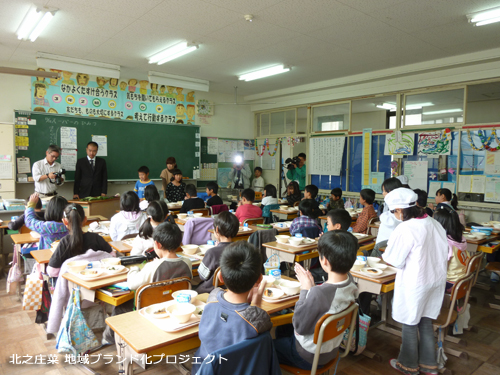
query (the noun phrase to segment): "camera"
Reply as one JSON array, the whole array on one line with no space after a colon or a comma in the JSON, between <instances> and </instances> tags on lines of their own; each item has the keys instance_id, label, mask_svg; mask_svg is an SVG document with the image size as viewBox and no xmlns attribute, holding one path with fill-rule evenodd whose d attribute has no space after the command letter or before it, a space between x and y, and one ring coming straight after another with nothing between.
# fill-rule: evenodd
<instances>
[{"instance_id":1,"label":"camera","mask_svg":"<svg viewBox=\"0 0 500 375\"><path fill-rule=\"evenodd\" d=\"M54 172L55 178L55 182L52 182L52 179L51 182L56 184L57 185L61 185L63 183L62 179L62 175L64 175L66 171L65 169L60 169L58 172Z\"/></svg>"},{"instance_id":2,"label":"camera","mask_svg":"<svg viewBox=\"0 0 500 375\"><path fill-rule=\"evenodd\" d=\"M294 169L294 165L297 168L300 162L300 158L297 156L296 156L292 158L287 158L285 161L286 168L289 170L290 170Z\"/></svg>"}]
</instances>

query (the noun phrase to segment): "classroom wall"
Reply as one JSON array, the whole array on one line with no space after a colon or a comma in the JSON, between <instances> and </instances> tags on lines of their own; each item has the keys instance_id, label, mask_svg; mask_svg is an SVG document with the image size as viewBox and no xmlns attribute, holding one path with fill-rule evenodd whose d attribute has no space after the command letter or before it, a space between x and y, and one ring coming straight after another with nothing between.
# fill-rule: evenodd
<instances>
[{"instance_id":1,"label":"classroom wall","mask_svg":"<svg viewBox=\"0 0 500 375\"><path fill-rule=\"evenodd\" d=\"M500 119L500 100L488 100L484 101L468 102L467 105L467 123L471 124L490 123L494 122L498 123Z\"/></svg>"},{"instance_id":2,"label":"classroom wall","mask_svg":"<svg viewBox=\"0 0 500 375\"><path fill-rule=\"evenodd\" d=\"M359 131L363 131L364 128L371 128L375 130L380 130L385 129L386 125L386 119L387 115L386 111L371 111L373 112L368 112L352 113L351 128L353 132Z\"/></svg>"}]
</instances>

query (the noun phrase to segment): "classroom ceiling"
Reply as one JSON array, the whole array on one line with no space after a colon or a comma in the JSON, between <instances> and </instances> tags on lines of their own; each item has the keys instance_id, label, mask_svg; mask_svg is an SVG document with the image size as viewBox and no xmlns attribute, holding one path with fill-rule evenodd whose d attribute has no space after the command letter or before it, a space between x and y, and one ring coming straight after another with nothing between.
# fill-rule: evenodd
<instances>
[{"instance_id":1,"label":"classroom ceiling","mask_svg":"<svg viewBox=\"0 0 500 375\"><path fill-rule=\"evenodd\" d=\"M210 81L210 91L233 94L235 85L239 86L238 94L243 96L362 73L500 47L500 23L476 28L467 23L466 14L494 7L500 6L500 0L233 0L41 0L35 3L60 9L54 19L34 43L18 40L15 33L32 2L24 0L0 0L0 64L29 64L35 66L35 55L37 51L121 65L123 77L147 78L147 71L152 70ZM201 44L198 50L161 66L148 64L146 58L182 40ZM235 76L280 63L292 66L292 71L278 76L247 82L238 81ZM252 14L255 18L251 23L244 20L244 14Z\"/></svg>"}]
</instances>

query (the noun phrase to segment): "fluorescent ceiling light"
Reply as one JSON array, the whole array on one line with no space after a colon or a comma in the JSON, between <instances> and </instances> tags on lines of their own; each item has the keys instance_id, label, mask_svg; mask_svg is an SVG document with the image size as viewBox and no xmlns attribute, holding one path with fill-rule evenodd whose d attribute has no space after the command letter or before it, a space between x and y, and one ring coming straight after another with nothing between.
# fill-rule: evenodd
<instances>
[{"instance_id":1,"label":"fluorescent ceiling light","mask_svg":"<svg viewBox=\"0 0 500 375\"><path fill-rule=\"evenodd\" d=\"M393 111L397 108L395 104L387 103L382 103L375 106L378 108Z\"/></svg>"},{"instance_id":2,"label":"fluorescent ceiling light","mask_svg":"<svg viewBox=\"0 0 500 375\"><path fill-rule=\"evenodd\" d=\"M108 78L120 78L120 66L116 65L92 61L73 58L38 52L37 55L37 66L42 68L62 70L78 73L86 73L92 75L100 76Z\"/></svg>"},{"instance_id":3,"label":"fluorescent ceiling light","mask_svg":"<svg viewBox=\"0 0 500 375\"><path fill-rule=\"evenodd\" d=\"M280 65L272 67L253 72L245 74L239 76L239 80L250 81L266 77L283 73L290 71L291 69L290 67L286 67L283 65Z\"/></svg>"},{"instance_id":4,"label":"fluorescent ceiling light","mask_svg":"<svg viewBox=\"0 0 500 375\"><path fill-rule=\"evenodd\" d=\"M152 64L156 63L160 65L184 55L193 51L200 47L197 45L191 45L186 42L181 42L158 53L154 55L149 59L149 63Z\"/></svg>"},{"instance_id":5,"label":"fluorescent ceiling light","mask_svg":"<svg viewBox=\"0 0 500 375\"><path fill-rule=\"evenodd\" d=\"M448 113L463 112L463 109L459 108L457 108L455 109L441 110L428 112L424 112L423 115L428 115L441 114Z\"/></svg>"},{"instance_id":6,"label":"fluorescent ceiling light","mask_svg":"<svg viewBox=\"0 0 500 375\"><path fill-rule=\"evenodd\" d=\"M475 26L481 26L497 22L500 22L500 7L478 12L468 15L467 16L469 22L475 24Z\"/></svg>"},{"instance_id":7,"label":"fluorescent ceiling light","mask_svg":"<svg viewBox=\"0 0 500 375\"><path fill-rule=\"evenodd\" d=\"M50 22L54 16L57 10L50 10L46 8L38 8L32 5L29 10L22 22L16 33L19 40L25 40L29 38L33 43Z\"/></svg>"},{"instance_id":8,"label":"fluorescent ceiling light","mask_svg":"<svg viewBox=\"0 0 500 375\"><path fill-rule=\"evenodd\" d=\"M155 83L161 85L180 87L187 89L209 92L209 81L187 77L185 77L152 71L148 71L148 79L151 83Z\"/></svg>"}]
</instances>

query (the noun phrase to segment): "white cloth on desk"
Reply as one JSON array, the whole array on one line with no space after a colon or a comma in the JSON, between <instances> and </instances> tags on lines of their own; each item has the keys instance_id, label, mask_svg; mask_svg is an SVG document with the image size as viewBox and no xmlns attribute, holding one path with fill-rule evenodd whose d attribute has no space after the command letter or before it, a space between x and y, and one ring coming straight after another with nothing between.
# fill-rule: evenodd
<instances>
[{"instance_id":1,"label":"white cloth on desk","mask_svg":"<svg viewBox=\"0 0 500 375\"><path fill-rule=\"evenodd\" d=\"M48 162L46 158L38 161L33 164L32 172L35 183L35 191L41 193L46 194L50 194L56 191L58 186L61 186L64 182L60 185L56 185L55 183L51 183L49 178L48 178L40 182L40 177L50 173L55 173L61 171L61 166L58 162L54 162L51 166ZM64 174L62 178L65 178Z\"/></svg>"},{"instance_id":2,"label":"white cloth on desk","mask_svg":"<svg viewBox=\"0 0 500 375\"><path fill-rule=\"evenodd\" d=\"M394 230L402 221L397 220L395 216L389 211L388 211L381 214L379 218L380 220L380 225L378 229L378 232L375 244L381 242L388 240Z\"/></svg>"},{"instance_id":3,"label":"white cloth on desk","mask_svg":"<svg viewBox=\"0 0 500 375\"><path fill-rule=\"evenodd\" d=\"M435 220L428 217L420 219L412 219L401 223L392 234L389 239L387 248L383 255L384 261L398 269L395 281L395 285L392 316L394 320L402 324L415 325L419 323L422 317L436 319L440 312L444 295L447 271L448 245L445 229Z\"/></svg>"}]
</instances>

